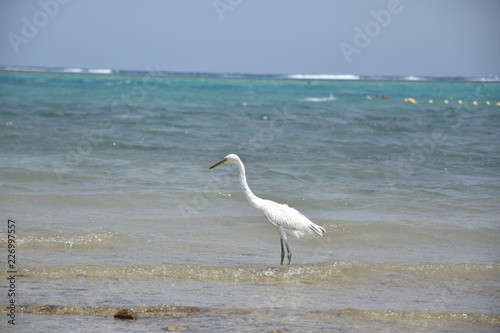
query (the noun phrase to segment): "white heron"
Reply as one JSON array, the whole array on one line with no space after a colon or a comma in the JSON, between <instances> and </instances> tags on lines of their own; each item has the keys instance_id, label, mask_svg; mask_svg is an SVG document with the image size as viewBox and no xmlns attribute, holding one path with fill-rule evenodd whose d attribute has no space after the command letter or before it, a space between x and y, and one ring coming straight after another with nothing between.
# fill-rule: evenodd
<instances>
[{"instance_id":1,"label":"white heron","mask_svg":"<svg viewBox=\"0 0 500 333\"><path fill-rule=\"evenodd\" d=\"M270 200L262 199L253 194L248 185L246 179L245 168L240 158L235 154L229 154L221 161L208 168L212 169L223 164L228 163L236 164L239 170L239 177L242 188L247 199L252 206L262 211L267 219L278 228L280 234L281 252L281 266L283 264L285 253L284 245L286 246L288 262L290 264L292 255L287 242L287 233L298 238L302 237L307 233L325 236L326 232L324 228L313 223L304 215L295 209L285 204L280 204Z\"/></svg>"}]
</instances>

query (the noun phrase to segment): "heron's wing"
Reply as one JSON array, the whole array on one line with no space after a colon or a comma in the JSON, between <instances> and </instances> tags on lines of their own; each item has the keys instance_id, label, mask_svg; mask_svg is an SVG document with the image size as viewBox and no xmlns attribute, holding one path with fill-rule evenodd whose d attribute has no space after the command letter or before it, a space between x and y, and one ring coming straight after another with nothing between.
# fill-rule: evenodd
<instances>
[{"instance_id":1,"label":"heron's wing","mask_svg":"<svg viewBox=\"0 0 500 333\"><path fill-rule=\"evenodd\" d=\"M284 228L288 232L293 235L297 237L301 237L306 232L317 231L310 228L316 225L309 220L309 219L297 210L287 205L275 203L275 202L267 200L265 206L263 210L266 217L270 222L276 226Z\"/></svg>"}]
</instances>

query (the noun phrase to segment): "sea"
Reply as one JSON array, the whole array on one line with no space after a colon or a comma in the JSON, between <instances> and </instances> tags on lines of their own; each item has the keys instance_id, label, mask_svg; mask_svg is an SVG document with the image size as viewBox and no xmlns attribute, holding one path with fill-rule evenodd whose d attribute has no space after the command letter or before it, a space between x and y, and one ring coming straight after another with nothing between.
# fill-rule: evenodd
<instances>
[{"instance_id":1,"label":"sea","mask_svg":"<svg viewBox=\"0 0 500 333\"><path fill-rule=\"evenodd\" d=\"M136 72L105 69L1 67L0 76L0 332L158 332L171 331L196 332L500 332L500 77L377 77L350 75L263 75L166 72L154 64ZM288 238L293 257L290 265L280 265L280 239L278 230L247 202L240 187L237 167L229 164L208 170L230 153L238 154L245 165L249 186L257 196L290 205L327 230L325 237ZM113 314L125 309L135 314L136 320L116 319Z\"/></svg>"}]
</instances>

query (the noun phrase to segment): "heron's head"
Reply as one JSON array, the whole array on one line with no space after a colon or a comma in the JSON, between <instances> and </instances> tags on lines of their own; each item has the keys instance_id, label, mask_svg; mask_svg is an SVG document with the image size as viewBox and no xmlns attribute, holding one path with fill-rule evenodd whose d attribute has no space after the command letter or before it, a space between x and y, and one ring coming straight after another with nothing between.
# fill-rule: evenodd
<instances>
[{"instance_id":1,"label":"heron's head","mask_svg":"<svg viewBox=\"0 0 500 333\"><path fill-rule=\"evenodd\" d=\"M228 163L237 163L237 161L240 161L239 157L235 154L229 154L221 161L215 164L208 169L212 169L223 164Z\"/></svg>"}]
</instances>

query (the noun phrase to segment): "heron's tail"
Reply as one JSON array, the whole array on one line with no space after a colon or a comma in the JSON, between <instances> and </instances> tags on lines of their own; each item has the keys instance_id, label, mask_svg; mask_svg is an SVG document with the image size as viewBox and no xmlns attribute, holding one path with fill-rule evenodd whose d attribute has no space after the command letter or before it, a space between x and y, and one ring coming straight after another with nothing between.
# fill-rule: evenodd
<instances>
[{"instance_id":1,"label":"heron's tail","mask_svg":"<svg viewBox=\"0 0 500 333\"><path fill-rule=\"evenodd\" d=\"M313 223L310 226L310 230L316 233L321 236L325 236L326 234L326 232L324 228Z\"/></svg>"}]
</instances>

